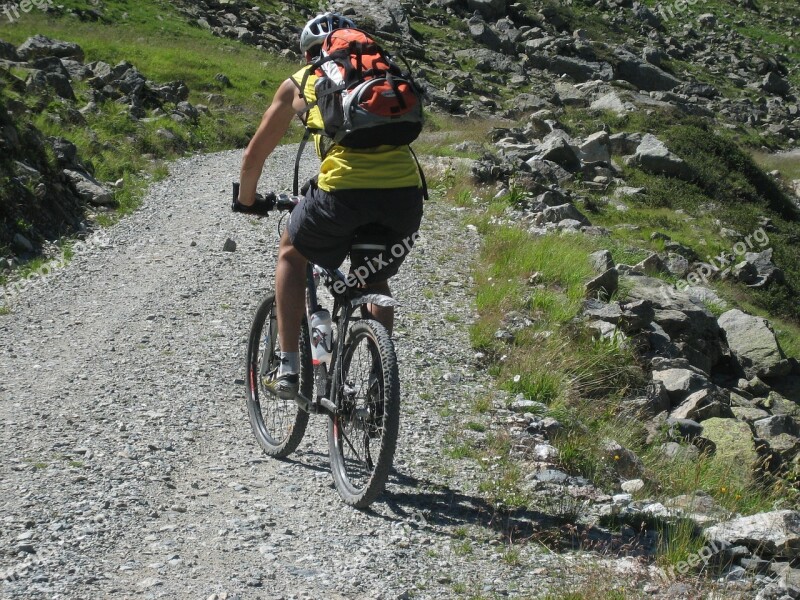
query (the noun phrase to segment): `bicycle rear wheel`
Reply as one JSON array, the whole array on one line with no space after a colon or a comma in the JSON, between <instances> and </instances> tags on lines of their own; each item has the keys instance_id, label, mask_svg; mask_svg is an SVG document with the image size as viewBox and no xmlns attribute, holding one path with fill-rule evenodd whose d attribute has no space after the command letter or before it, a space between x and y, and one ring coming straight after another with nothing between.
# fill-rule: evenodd
<instances>
[{"instance_id":1,"label":"bicycle rear wheel","mask_svg":"<svg viewBox=\"0 0 800 600\"><path fill-rule=\"evenodd\" d=\"M304 435L309 417L308 413L301 409L294 400L283 400L265 389L264 382L275 380L280 363L280 352L274 294L270 293L257 309L251 328L247 353L247 374L246 381L248 414L252 430L259 444L269 456L280 458L288 455L296 449ZM300 335L300 354L301 370L299 380L300 393L307 398L312 398L313 388L310 346L307 323L304 318Z\"/></svg>"},{"instance_id":2,"label":"bicycle rear wheel","mask_svg":"<svg viewBox=\"0 0 800 600\"><path fill-rule=\"evenodd\" d=\"M367 507L383 490L393 461L399 431L400 409L400 391L398 367L394 346L386 329L375 320L358 320L351 326L341 363L341 377L336 401L337 411L329 420L328 437L331 466L336 487L343 500L349 505L359 508Z\"/></svg>"}]
</instances>

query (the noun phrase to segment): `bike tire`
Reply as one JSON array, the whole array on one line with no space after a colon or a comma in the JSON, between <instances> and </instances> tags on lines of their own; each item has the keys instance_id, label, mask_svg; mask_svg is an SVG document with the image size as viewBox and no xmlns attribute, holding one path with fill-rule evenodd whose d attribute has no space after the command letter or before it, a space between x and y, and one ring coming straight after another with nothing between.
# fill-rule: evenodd
<instances>
[{"instance_id":1,"label":"bike tire","mask_svg":"<svg viewBox=\"0 0 800 600\"><path fill-rule=\"evenodd\" d=\"M248 343L246 369L247 407L251 428L256 439L267 455L277 458L286 457L295 450L303 438L310 414L300 408L294 400L283 400L263 390L262 377L275 376L279 363L279 351L277 321L274 293L270 293L258 307L252 323ZM307 398L312 398L313 381L310 346L307 323L304 318L300 335L300 368L299 391ZM265 331L265 325L270 325L270 331Z\"/></svg>"},{"instance_id":2,"label":"bike tire","mask_svg":"<svg viewBox=\"0 0 800 600\"><path fill-rule=\"evenodd\" d=\"M337 411L329 417L328 430L329 453L335 486L345 503L356 508L364 508L370 505L384 489L393 461L399 432L400 412L400 388L398 366L393 342L384 326L373 320L358 320L349 329L348 338L342 358L340 383L336 401ZM369 364L366 387L364 383L364 364ZM377 459L372 459L373 452L377 452Z\"/></svg>"}]
</instances>

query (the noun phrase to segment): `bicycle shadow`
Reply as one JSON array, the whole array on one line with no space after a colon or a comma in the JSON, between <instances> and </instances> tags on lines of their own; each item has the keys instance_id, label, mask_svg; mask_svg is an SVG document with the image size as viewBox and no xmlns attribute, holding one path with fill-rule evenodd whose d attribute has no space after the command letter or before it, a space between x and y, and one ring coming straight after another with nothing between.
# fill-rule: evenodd
<instances>
[{"instance_id":1,"label":"bicycle shadow","mask_svg":"<svg viewBox=\"0 0 800 600\"><path fill-rule=\"evenodd\" d=\"M387 489L372 507L361 511L365 515L395 524L406 523L412 527L425 528L435 534L455 539L463 537L463 527L474 526L493 531L505 544L524 543L538 543L555 554L579 550L595 552L604 556L641 558L650 561L654 560L657 549L651 532L644 528L625 535L598 526L578 523L573 515L554 514L545 508L529 507L506 509L494 505L485 498L454 489L444 484L426 479L421 479L393 468L390 473ZM300 457L282 460L316 472L329 470L327 453L307 449ZM379 507L385 507L387 511L379 511Z\"/></svg>"},{"instance_id":2,"label":"bicycle shadow","mask_svg":"<svg viewBox=\"0 0 800 600\"><path fill-rule=\"evenodd\" d=\"M560 553L579 550L596 552L608 556L653 559L657 550L650 535L643 529L633 535L624 535L599 527L576 522L572 515L560 515L533 507L506 509L494 505L484 498L459 491L442 484L421 479L393 470L387 492L377 501L386 505L396 517L392 520L418 521L420 513L426 522L441 534L455 538L463 534L458 529L465 526L476 526L491 530L501 537L504 543L538 543L552 552ZM392 518L369 510L378 518L388 519Z\"/></svg>"}]
</instances>

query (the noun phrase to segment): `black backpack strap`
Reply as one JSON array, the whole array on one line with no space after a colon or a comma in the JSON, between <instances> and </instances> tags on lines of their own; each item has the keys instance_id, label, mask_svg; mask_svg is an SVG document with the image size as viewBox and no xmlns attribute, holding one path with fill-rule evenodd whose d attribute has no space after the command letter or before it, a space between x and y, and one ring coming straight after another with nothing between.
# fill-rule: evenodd
<instances>
[{"instance_id":1,"label":"black backpack strap","mask_svg":"<svg viewBox=\"0 0 800 600\"><path fill-rule=\"evenodd\" d=\"M413 149L409 144L409 149L417 165L421 180L423 192L423 198L427 201L429 200L429 196L427 183L424 172L418 159Z\"/></svg>"},{"instance_id":2,"label":"black backpack strap","mask_svg":"<svg viewBox=\"0 0 800 600\"><path fill-rule=\"evenodd\" d=\"M299 195L299 177L300 161L306 145L311 135L310 129L306 128L304 136L299 145L294 168L293 191L293 195Z\"/></svg>"}]
</instances>

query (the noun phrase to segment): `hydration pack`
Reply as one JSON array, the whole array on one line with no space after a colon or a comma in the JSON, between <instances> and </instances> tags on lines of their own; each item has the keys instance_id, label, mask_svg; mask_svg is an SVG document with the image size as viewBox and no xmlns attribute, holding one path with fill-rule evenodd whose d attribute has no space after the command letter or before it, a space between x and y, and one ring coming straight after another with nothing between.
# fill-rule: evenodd
<instances>
[{"instance_id":1,"label":"hydration pack","mask_svg":"<svg viewBox=\"0 0 800 600\"><path fill-rule=\"evenodd\" d=\"M318 105L325 129L312 131L325 135L341 146L352 148L367 148L382 145L408 145L419 136L423 125L422 92L408 72L403 72L400 68L366 32L354 28L332 30L323 43L321 55L308 69L300 86L301 95L312 72L318 77L315 83L316 102L306 106L305 113Z\"/></svg>"}]
</instances>

